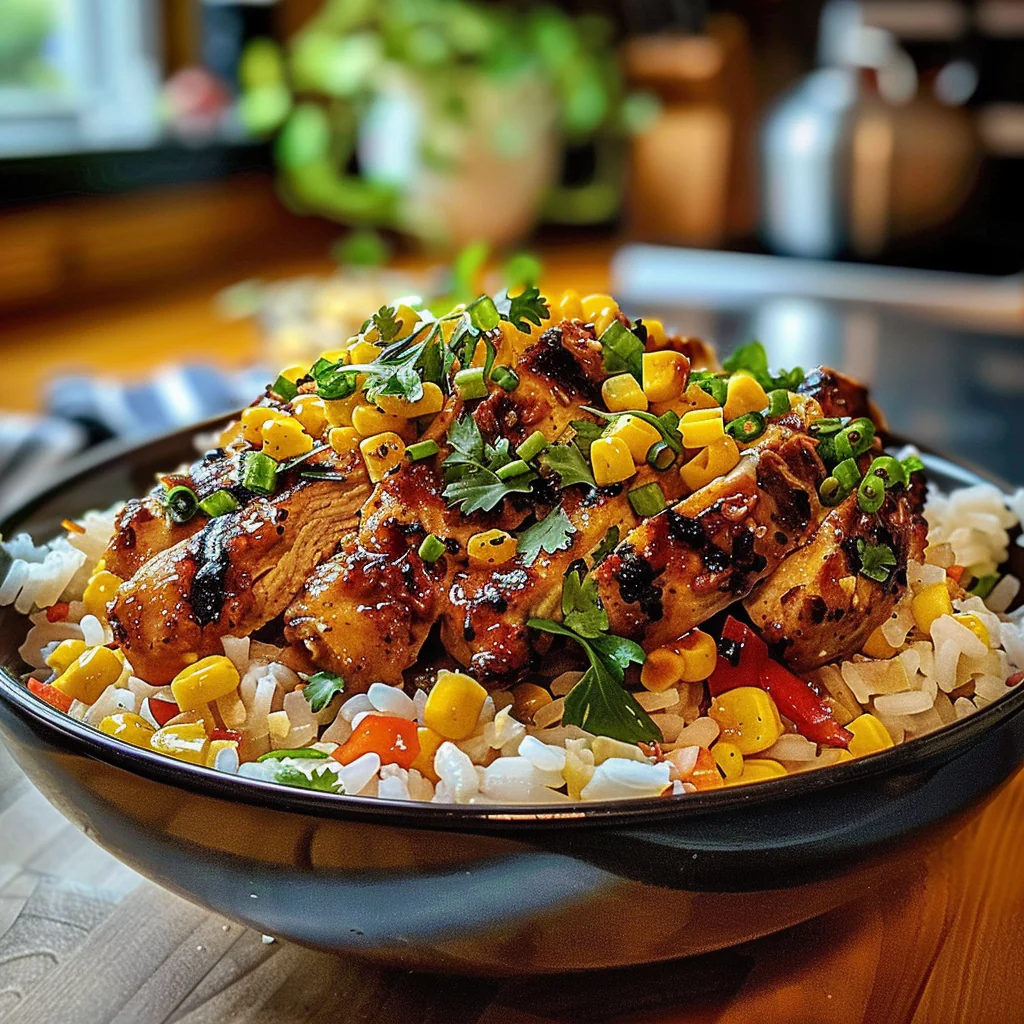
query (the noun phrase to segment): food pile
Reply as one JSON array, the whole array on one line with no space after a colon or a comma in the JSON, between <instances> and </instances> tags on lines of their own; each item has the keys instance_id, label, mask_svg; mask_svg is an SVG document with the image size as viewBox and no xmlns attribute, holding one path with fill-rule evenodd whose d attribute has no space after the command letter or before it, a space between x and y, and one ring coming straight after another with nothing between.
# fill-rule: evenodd
<instances>
[{"instance_id":1,"label":"food pile","mask_svg":"<svg viewBox=\"0 0 1024 1024\"><path fill-rule=\"evenodd\" d=\"M39 548L22 534L2 546L0 601L30 615L25 683L41 700L127 743L212 769L325 792L435 802L546 803L676 795L769 779L870 754L954 721L1022 681L1024 626L1011 606L1019 584L1000 572L1018 515L995 487L976 487L929 499L918 454L883 449L880 420L863 387L830 368L773 372L759 343L744 346L722 363L699 339L670 336L658 321L629 319L610 296L569 293L553 303L529 286L516 295L483 296L439 316L408 302L381 307L343 348L284 371L197 462L161 478L149 495L66 524L67 534Z\"/></svg>"}]
</instances>

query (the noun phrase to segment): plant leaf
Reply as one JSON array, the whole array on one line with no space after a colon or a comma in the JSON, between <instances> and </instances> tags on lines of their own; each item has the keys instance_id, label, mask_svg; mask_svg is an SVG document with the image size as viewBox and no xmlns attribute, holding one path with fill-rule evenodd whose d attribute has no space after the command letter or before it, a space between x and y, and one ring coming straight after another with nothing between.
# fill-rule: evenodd
<instances>
[{"instance_id":1,"label":"plant leaf","mask_svg":"<svg viewBox=\"0 0 1024 1024\"><path fill-rule=\"evenodd\" d=\"M519 535L517 542L517 553L527 566L532 565L542 551L551 554L568 549L572 544L572 537L577 532L560 505L542 519Z\"/></svg>"},{"instance_id":2,"label":"plant leaf","mask_svg":"<svg viewBox=\"0 0 1024 1024\"><path fill-rule=\"evenodd\" d=\"M564 444L554 444L548 447L540 457L541 464L559 476L562 489L576 485L585 485L593 489L597 486L590 467L577 445L572 442Z\"/></svg>"},{"instance_id":3,"label":"plant leaf","mask_svg":"<svg viewBox=\"0 0 1024 1024\"><path fill-rule=\"evenodd\" d=\"M283 765L275 771L274 780L278 783L304 789L335 794L344 793L344 788L340 778L336 772L327 768L316 769L309 777L297 767L290 765Z\"/></svg>"},{"instance_id":4,"label":"plant leaf","mask_svg":"<svg viewBox=\"0 0 1024 1024\"><path fill-rule=\"evenodd\" d=\"M303 696L314 713L318 713L324 709L336 695L344 692L345 686L344 678L336 674L326 671L320 671L309 677L306 685L302 692Z\"/></svg>"}]
</instances>

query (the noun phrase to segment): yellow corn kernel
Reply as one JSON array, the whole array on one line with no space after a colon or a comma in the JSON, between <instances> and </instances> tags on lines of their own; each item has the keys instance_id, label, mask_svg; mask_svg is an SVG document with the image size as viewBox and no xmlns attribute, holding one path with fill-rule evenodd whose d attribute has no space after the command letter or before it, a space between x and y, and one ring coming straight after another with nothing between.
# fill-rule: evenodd
<instances>
[{"instance_id":1,"label":"yellow corn kernel","mask_svg":"<svg viewBox=\"0 0 1024 1024\"><path fill-rule=\"evenodd\" d=\"M314 446L313 438L303 430L301 423L296 418L288 417L281 419L277 419L265 424L262 432L263 440L262 449L268 455L278 461L290 459L308 453Z\"/></svg>"},{"instance_id":2,"label":"yellow corn kernel","mask_svg":"<svg viewBox=\"0 0 1024 1024\"><path fill-rule=\"evenodd\" d=\"M358 391L344 399L325 400L324 403L328 424L332 426L352 426L352 413L356 406L366 403L362 393Z\"/></svg>"},{"instance_id":3,"label":"yellow corn kernel","mask_svg":"<svg viewBox=\"0 0 1024 1024\"><path fill-rule=\"evenodd\" d=\"M885 638L880 627L876 627L862 647L862 653L871 658L882 659L889 659L897 653L897 649L891 646Z\"/></svg>"},{"instance_id":4,"label":"yellow corn kernel","mask_svg":"<svg viewBox=\"0 0 1024 1024\"><path fill-rule=\"evenodd\" d=\"M362 439L359 445L370 479L374 483L379 482L383 476L401 463L405 455L406 447L404 440L397 434L390 430Z\"/></svg>"},{"instance_id":5,"label":"yellow corn kernel","mask_svg":"<svg viewBox=\"0 0 1024 1024\"><path fill-rule=\"evenodd\" d=\"M758 687L744 686L727 691L713 698L708 713L720 726L722 739L734 743L744 755L754 754L767 749L774 744L784 730L775 704L770 695Z\"/></svg>"},{"instance_id":6,"label":"yellow corn kernel","mask_svg":"<svg viewBox=\"0 0 1024 1024\"><path fill-rule=\"evenodd\" d=\"M988 630L980 618L975 613L962 613L954 616L955 619L970 630L987 647L991 648L991 639Z\"/></svg>"},{"instance_id":7,"label":"yellow corn kernel","mask_svg":"<svg viewBox=\"0 0 1024 1024\"><path fill-rule=\"evenodd\" d=\"M334 427L329 430L328 441L333 451L340 455L347 455L358 449L361 439L360 435L353 427Z\"/></svg>"},{"instance_id":8,"label":"yellow corn kernel","mask_svg":"<svg viewBox=\"0 0 1024 1024\"><path fill-rule=\"evenodd\" d=\"M669 347L669 340L664 327L661 321L655 319L649 320L645 318L643 322L647 330L647 336L646 351L658 351L663 350Z\"/></svg>"},{"instance_id":9,"label":"yellow corn kernel","mask_svg":"<svg viewBox=\"0 0 1024 1024\"><path fill-rule=\"evenodd\" d=\"M684 448L691 449L704 448L719 441L727 436L724 431L724 414L722 408L715 405L709 408L692 410L683 415L679 424L679 430Z\"/></svg>"},{"instance_id":10,"label":"yellow corn kernel","mask_svg":"<svg viewBox=\"0 0 1024 1024\"><path fill-rule=\"evenodd\" d=\"M727 780L735 780L742 774L744 767L744 757L738 746L734 743L727 741L719 741L712 747L711 752L718 767Z\"/></svg>"},{"instance_id":11,"label":"yellow corn kernel","mask_svg":"<svg viewBox=\"0 0 1024 1024\"><path fill-rule=\"evenodd\" d=\"M501 565L515 556L517 545L516 539L503 530L492 529L472 535L467 542L467 554L471 566L478 568L489 568Z\"/></svg>"},{"instance_id":12,"label":"yellow corn kernel","mask_svg":"<svg viewBox=\"0 0 1024 1024\"><path fill-rule=\"evenodd\" d=\"M654 403L674 400L682 394L686 386L689 369L689 360L682 354L667 349L661 351L645 352L642 357L642 369L643 389L650 402Z\"/></svg>"},{"instance_id":13,"label":"yellow corn kernel","mask_svg":"<svg viewBox=\"0 0 1024 1024\"><path fill-rule=\"evenodd\" d=\"M619 313L619 308L617 303L613 303L601 309L593 318L594 328L594 334L596 338L600 338L612 323L618 319Z\"/></svg>"},{"instance_id":14,"label":"yellow corn kernel","mask_svg":"<svg viewBox=\"0 0 1024 1024\"><path fill-rule=\"evenodd\" d=\"M540 686L532 683L522 683L512 689L513 702L512 714L520 722L531 722L536 712L541 708L553 702L551 692Z\"/></svg>"},{"instance_id":15,"label":"yellow corn kernel","mask_svg":"<svg viewBox=\"0 0 1024 1024\"><path fill-rule=\"evenodd\" d=\"M231 748L237 751L238 747L238 743L232 740L214 740L209 743L206 755L205 762L207 767L215 767L217 755L223 750Z\"/></svg>"},{"instance_id":16,"label":"yellow corn kernel","mask_svg":"<svg viewBox=\"0 0 1024 1024\"><path fill-rule=\"evenodd\" d=\"M684 668L684 658L670 647L660 647L649 653L641 669L641 683L648 690L654 692L663 692L681 681Z\"/></svg>"},{"instance_id":17,"label":"yellow corn kernel","mask_svg":"<svg viewBox=\"0 0 1024 1024\"><path fill-rule=\"evenodd\" d=\"M418 727L417 734L419 745L419 754L409 767L417 770L425 777L436 784L440 780L436 773L434 767L434 761L436 753L441 744L445 742L445 737L428 727Z\"/></svg>"},{"instance_id":18,"label":"yellow corn kernel","mask_svg":"<svg viewBox=\"0 0 1024 1024\"><path fill-rule=\"evenodd\" d=\"M636 379L630 374L621 374L606 379L602 385L602 398L609 411L616 412L635 410L646 411L649 404L648 399Z\"/></svg>"},{"instance_id":19,"label":"yellow corn kernel","mask_svg":"<svg viewBox=\"0 0 1024 1024\"><path fill-rule=\"evenodd\" d=\"M945 581L926 586L917 594L913 597L911 606L914 619L919 630L926 635L930 633L931 627L934 621L943 615L953 615L953 607Z\"/></svg>"},{"instance_id":20,"label":"yellow corn kernel","mask_svg":"<svg viewBox=\"0 0 1024 1024\"><path fill-rule=\"evenodd\" d=\"M239 685L239 674L233 663L224 655L213 655L202 659L180 671L171 682L172 693L181 711L195 710L233 692Z\"/></svg>"},{"instance_id":21,"label":"yellow corn kernel","mask_svg":"<svg viewBox=\"0 0 1024 1024\"><path fill-rule=\"evenodd\" d=\"M641 464L646 461L648 451L652 445L662 440L662 436L659 430L639 417L626 415L619 417L606 429L604 436L608 437L619 438L625 442L631 455L636 463Z\"/></svg>"},{"instance_id":22,"label":"yellow corn kernel","mask_svg":"<svg viewBox=\"0 0 1024 1024\"><path fill-rule=\"evenodd\" d=\"M484 687L464 673L440 670L435 684L428 695L424 710L424 725L446 739L458 741L468 738L475 730L487 693Z\"/></svg>"},{"instance_id":23,"label":"yellow corn kernel","mask_svg":"<svg viewBox=\"0 0 1024 1024\"><path fill-rule=\"evenodd\" d=\"M761 385L752 377L745 374L735 374L728 380L726 402L724 408L725 421L730 421L749 412L759 412L765 409L769 404L767 396Z\"/></svg>"},{"instance_id":24,"label":"yellow corn kernel","mask_svg":"<svg viewBox=\"0 0 1024 1024\"><path fill-rule=\"evenodd\" d=\"M683 660L683 664L680 681L690 683L703 681L709 678L716 666L718 655L716 641L711 635L699 629L693 629L671 645L674 651L678 653Z\"/></svg>"},{"instance_id":25,"label":"yellow corn kernel","mask_svg":"<svg viewBox=\"0 0 1024 1024\"><path fill-rule=\"evenodd\" d=\"M106 621L107 615L107 606L114 598L118 589L124 581L118 576L106 570L101 570L90 577L83 594L83 602L86 612L97 617L102 621Z\"/></svg>"},{"instance_id":26,"label":"yellow corn kernel","mask_svg":"<svg viewBox=\"0 0 1024 1024\"><path fill-rule=\"evenodd\" d=\"M340 363L344 364L350 362L348 347L322 351L318 358L333 363ZM357 340L357 336L353 336L347 340L346 344L350 346Z\"/></svg>"},{"instance_id":27,"label":"yellow corn kernel","mask_svg":"<svg viewBox=\"0 0 1024 1024\"><path fill-rule=\"evenodd\" d=\"M370 437L385 432L393 432L404 438L408 436L410 438L415 435L415 425L409 423L405 418L385 412L376 406L367 404L359 404L352 410L352 425L362 437Z\"/></svg>"},{"instance_id":28,"label":"yellow corn kernel","mask_svg":"<svg viewBox=\"0 0 1024 1024\"><path fill-rule=\"evenodd\" d=\"M254 445L260 444L263 436L263 425L269 421L287 419L288 415L279 409L262 406L257 406L244 409L240 416L241 438Z\"/></svg>"},{"instance_id":29,"label":"yellow corn kernel","mask_svg":"<svg viewBox=\"0 0 1024 1024\"><path fill-rule=\"evenodd\" d=\"M142 717L134 713L124 712L111 715L102 719L98 727L101 732L135 746L147 749L151 747L151 740L155 731L151 725Z\"/></svg>"},{"instance_id":30,"label":"yellow corn kernel","mask_svg":"<svg viewBox=\"0 0 1024 1024\"><path fill-rule=\"evenodd\" d=\"M586 321L591 322L606 308L613 306L617 309L618 305L614 298L610 295L601 293L595 293L583 297L581 301L582 311L582 319Z\"/></svg>"},{"instance_id":31,"label":"yellow corn kernel","mask_svg":"<svg viewBox=\"0 0 1024 1024\"><path fill-rule=\"evenodd\" d=\"M85 651L51 684L66 695L87 704L93 704L106 688L116 682L121 677L123 666L123 655L105 647L95 647Z\"/></svg>"},{"instance_id":32,"label":"yellow corn kernel","mask_svg":"<svg viewBox=\"0 0 1024 1024\"><path fill-rule=\"evenodd\" d=\"M155 751L177 759L198 765L205 764L209 741L206 731L202 722L168 725L156 731L150 739L150 747Z\"/></svg>"},{"instance_id":33,"label":"yellow corn kernel","mask_svg":"<svg viewBox=\"0 0 1024 1024\"><path fill-rule=\"evenodd\" d=\"M721 408L713 397L697 384L689 384L682 397L682 401L690 410L715 409Z\"/></svg>"},{"instance_id":34,"label":"yellow corn kernel","mask_svg":"<svg viewBox=\"0 0 1024 1024\"><path fill-rule=\"evenodd\" d=\"M59 675L66 671L75 660L87 650L87 646L82 639L67 639L60 642L57 646L45 660L46 664Z\"/></svg>"},{"instance_id":35,"label":"yellow corn kernel","mask_svg":"<svg viewBox=\"0 0 1024 1024\"><path fill-rule=\"evenodd\" d=\"M683 482L691 491L695 491L721 476L731 471L739 462L740 456L736 442L730 436L726 436L718 442L701 450L694 458L680 468L679 473Z\"/></svg>"},{"instance_id":36,"label":"yellow corn kernel","mask_svg":"<svg viewBox=\"0 0 1024 1024\"><path fill-rule=\"evenodd\" d=\"M311 437L318 438L323 434L327 426L327 419L326 410L323 400L315 395L301 395L294 399L291 404L294 416Z\"/></svg>"},{"instance_id":37,"label":"yellow corn kernel","mask_svg":"<svg viewBox=\"0 0 1024 1024\"><path fill-rule=\"evenodd\" d=\"M309 371L309 367L302 364L293 364L281 370L279 376L284 378L294 384L300 379L308 375Z\"/></svg>"},{"instance_id":38,"label":"yellow corn kernel","mask_svg":"<svg viewBox=\"0 0 1024 1024\"><path fill-rule=\"evenodd\" d=\"M563 773L567 787L567 794L571 800L576 801L580 799L582 790L591 780L595 771L595 766L586 762L574 749L567 749L565 766Z\"/></svg>"},{"instance_id":39,"label":"yellow corn kernel","mask_svg":"<svg viewBox=\"0 0 1024 1024\"><path fill-rule=\"evenodd\" d=\"M726 785L741 785L778 778L785 777L788 773L785 767L777 761L770 759L746 759L743 764L743 770L737 778L726 778Z\"/></svg>"},{"instance_id":40,"label":"yellow corn kernel","mask_svg":"<svg viewBox=\"0 0 1024 1024\"><path fill-rule=\"evenodd\" d=\"M573 320L584 320L584 311L582 301L577 291L570 289L563 293L557 305L558 314L560 319Z\"/></svg>"},{"instance_id":41,"label":"yellow corn kernel","mask_svg":"<svg viewBox=\"0 0 1024 1024\"><path fill-rule=\"evenodd\" d=\"M865 756L894 746L893 740L882 722L871 713L864 713L845 726L853 736L848 746L849 753L854 757Z\"/></svg>"},{"instance_id":42,"label":"yellow corn kernel","mask_svg":"<svg viewBox=\"0 0 1024 1024\"><path fill-rule=\"evenodd\" d=\"M444 395L439 386L432 382L427 382L422 385L424 394L416 401L410 401L400 396L392 395L382 395L375 399L376 405L387 414L404 419L408 419L428 415L434 415L441 411L444 403Z\"/></svg>"},{"instance_id":43,"label":"yellow corn kernel","mask_svg":"<svg viewBox=\"0 0 1024 1024\"><path fill-rule=\"evenodd\" d=\"M600 437L591 444L590 458L595 480L598 486L606 486L626 480L635 475L636 467L628 446L623 439L615 437Z\"/></svg>"},{"instance_id":44,"label":"yellow corn kernel","mask_svg":"<svg viewBox=\"0 0 1024 1024\"><path fill-rule=\"evenodd\" d=\"M364 340L355 342L348 350L351 364L367 364L372 362L379 356L382 351L381 347L368 340Z\"/></svg>"}]
</instances>

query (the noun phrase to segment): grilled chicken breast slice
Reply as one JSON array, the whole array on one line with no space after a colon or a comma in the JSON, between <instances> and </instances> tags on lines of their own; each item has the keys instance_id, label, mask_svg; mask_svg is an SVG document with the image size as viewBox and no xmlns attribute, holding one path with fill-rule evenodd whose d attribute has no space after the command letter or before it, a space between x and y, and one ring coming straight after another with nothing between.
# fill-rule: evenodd
<instances>
[{"instance_id":1,"label":"grilled chicken breast slice","mask_svg":"<svg viewBox=\"0 0 1024 1024\"><path fill-rule=\"evenodd\" d=\"M829 512L809 544L787 557L771 576L759 583L743 605L766 640L794 670L806 673L826 663L850 657L861 649L874 629L886 621L906 588L906 568L909 560L923 561L928 529L922 514L925 487L918 476L909 488L889 492L881 509L875 514L862 513L854 493ZM861 562L858 552L858 540L868 545L884 544L890 547L897 561L887 583L876 582L860 574Z\"/></svg>"},{"instance_id":2,"label":"grilled chicken breast slice","mask_svg":"<svg viewBox=\"0 0 1024 1024\"><path fill-rule=\"evenodd\" d=\"M200 531L152 558L120 588L108 611L116 642L124 650L136 673L156 685L166 683L194 658L220 652L222 636L249 634L282 613L313 571L357 525L359 510L371 490L364 473L353 473L346 483L327 481L299 481L271 498L256 498L240 510L207 521Z\"/></svg>"},{"instance_id":3,"label":"grilled chicken breast slice","mask_svg":"<svg viewBox=\"0 0 1024 1024\"><path fill-rule=\"evenodd\" d=\"M612 633L637 639L649 650L677 638L748 593L758 581L773 572L786 555L803 545L813 534L823 514L816 492L827 473L810 438L782 427L772 427L763 441L745 451L738 466L667 510L640 523L594 572L600 596L609 617Z\"/></svg>"}]
</instances>

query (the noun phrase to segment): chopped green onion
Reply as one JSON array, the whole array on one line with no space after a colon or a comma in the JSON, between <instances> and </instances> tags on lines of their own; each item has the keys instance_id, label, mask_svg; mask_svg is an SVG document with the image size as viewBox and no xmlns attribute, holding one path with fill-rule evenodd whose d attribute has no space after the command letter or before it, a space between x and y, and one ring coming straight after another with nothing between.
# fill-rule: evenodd
<instances>
[{"instance_id":1,"label":"chopped green onion","mask_svg":"<svg viewBox=\"0 0 1024 1024\"><path fill-rule=\"evenodd\" d=\"M245 488L257 494L268 496L274 494L278 464L274 459L261 451L249 452L245 457L242 484Z\"/></svg>"},{"instance_id":2,"label":"chopped green onion","mask_svg":"<svg viewBox=\"0 0 1024 1024\"><path fill-rule=\"evenodd\" d=\"M995 573L985 575L977 579L968 590L969 593L984 600L989 596L1001 578L1000 574Z\"/></svg>"},{"instance_id":3,"label":"chopped green onion","mask_svg":"<svg viewBox=\"0 0 1024 1024\"><path fill-rule=\"evenodd\" d=\"M861 478L861 474L856 462L854 459L846 459L839 463L831 473L841 484L848 495L856 486Z\"/></svg>"},{"instance_id":4,"label":"chopped green onion","mask_svg":"<svg viewBox=\"0 0 1024 1024\"><path fill-rule=\"evenodd\" d=\"M724 406L727 399L727 382L725 378L708 371L697 371L689 375L688 384L695 384L703 390L715 400L717 404Z\"/></svg>"},{"instance_id":5,"label":"chopped green onion","mask_svg":"<svg viewBox=\"0 0 1024 1024\"><path fill-rule=\"evenodd\" d=\"M239 503L232 493L225 489L220 489L199 502L199 508L211 518L215 518L233 511L239 507Z\"/></svg>"},{"instance_id":6,"label":"chopped green onion","mask_svg":"<svg viewBox=\"0 0 1024 1024\"><path fill-rule=\"evenodd\" d=\"M501 480L505 481L525 474L531 472L531 468L525 460L515 460L499 468L495 472L497 477Z\"/></svg>"},{"instance_id":7,"label":"chopped green onion","mask_svg":"<svg viewBox=\"0 0 1024 1024\"><path fill-rule=\"evenodd\" d=\"M502 365L495 367L491 375L491 379L503 389L508 392L514 391L519 385L520 379L517 373L512 368Z\"/></svg>"},{"instance_id":8,"label":"chopped green onion","mask_svg":"<svg viewBox=\"0 0 1024 1024\"><path fill-rule=\"evenodd\" d=\"M421 543L418 549L418 555L424 562L433 563L445 553L446 549L445 543L439 538L432 534L428 534Z\"/></svg>"},{"instance_id":9,"label":"chopped green onion","mask_svg":"<svg viewBox=\"0 0 1024 1024\"><path fill-rule=\"evenodd\" d=\"M911 455L901 461L905 473L908 479L912 473L924 471L925 465L922 459L915 455Z\"/></svg>"},{"instance_id":10,"label":"chopped green onion","mask_svg":"<svg viewBox=\"0 0 1024 1024\"><path fill-rule=\"evenodd\" d=\"M263 754L258 757L257 761L261 763L270 760L280 760L284 758L305 759L314 759L319 760L329 758L325 752L315 748L289 749L276 749Z\"/></svg>"},{"instance_id":11,"label":"chopped green onion","mask_svg":"<svg viewBox=\"0 0 1024 1024\"><path fill-rule=\"evenodd\" d=\"M808 428L810 433L814 436L823 437L838 433L843 427L843 421L835 417L829 417L827 418L819 418L811 422Z\"/></svg>"},{"instance_id":12,"label":"chopped green onion","mask_svg":"<svg viewBox=\"0 0 1024 1024\"><path fill-rule=\"evenodd\" d=\"M775 389L768 393L769 404L766 413L767 417L772 418L784 415L790 411L791 407L789 392L784 389Z\"/></svg>"},{"instance_id":13,"label":"chopped green onion","mask_svg":"<svg viewBox=\"0 0 1024 1024\"><path fill-rule=\"evenodd\" d=\"M816 451L819 457L826 466L830 465L842 460L837 460L833 439L830 436L819 439Z\"/></svg>"},{"instance_id":14,"label":"chopped green onion","mask_svg":"<svg viewBox=\"0 0 1024 1024\"><path fill-rule=\"evenodd\" d=\"M677 454L671 446L664 441L658 441L651 445L647 453L646 457L648 464L658 471L664 471L671 467L676 460Z\"/></svg>"},{"instance_id":15,"label":"chopped green onion","mask_svg":"<svg viewBox=\"0 0 1024 1024\"><path fill-rule=\"evenodd\" d=\"M484 369L480 367L473 367L458 371L454 378L454 384L461 398L468 400L487 397L488 391L484 376Z\"/></svg>"},{"instance_id":16,"label":"chopped green onion","mask_svg":"<svg viewBox=\"0 0 1024 1024\"><path fill-rule=\"evenodd\" d=\"M646 517L658 514L667 507L665 496L661 486L657 483L649 483L628 492L628 500L635 513L639 516Z\"/></svg>"},{"instance_id":17,"label":"chopped green onion","mask_svg":"<svg viewBox=\"0 0 1024 1024\"><path fill-rule=\"evenodd\" d=\"M283 375L279 375L272 387L272 391L288 403L298 395L298 388L295 383Z\"/></svg>"},{"instance_id":18,"label":"chopped green onion","mask_svg":"<svg viewBox=\"0 0 1024 1024\"><path fill-rule=\"evenodd\" d=\"M764 416L756 412L749 412L734 419L725 426L725 431L738 441L745 442L750 442L761 436L764 432L766 424Z\"/></svg>"},{"instance_id":19,"label":"chopped green onion","mask_svg":"<svg viewBox=\"0 0 1024 1024\"><path fill-rule=\"evenodd\" d=\"M439 446L435 440L425 440L409 445L406 449L406 455L413 461L420 461L431 457L435 455L440 451Z\"/></svg>"},{"instance_id":20,"label":"chopped green onion","mask_svg":"<svg viewBox=\"0 0 1024 1024\"><path fill-rule=\"evenodd\" d=\"M878 512L885 500L885 484L881 478L869 472L863 479L858 488L858 504L863 511L869 513Z\"/></svg>"},{"instance_id":21,"label":"chopped green onion","mask_svg":"<svg viewBox=\"0 0 1024 1024\"><path fill-rule=\"evenodd\" d=\"M850 489L844 487L840 480L834 476L829 476L821 484L819 490L819 497L822 504L827 507L833 507L839 505L850 493Z\"/></svg>"},{"instance_id":22,"label":"chopped green onion","mask_svg":"<svg viewBox=\"0 0 1024 1024\"><path fill-rule=\"evenodd\" d=\"M482 296L468 305L466 309L473 327L482 332L491 331L499 325L500 316L495 304L489 296Z\"/></svg>"},{"instance_id":23,"label":"chopped green onion","mask_svg":"<svg viewBox=\"0 0 1024 1024\"><path fill-rule=\"evenodd\" d=\"M177 485L166 491L165 500L171 520L176 523L183 524L191 520L199 507L197 495L193 489L184 485Z\"/></svg>"},{"instance_id":24,"label":"chopped green onion","mask_svg":"<svg viewBox=\"0 0 1024 1024\"><path fill-rule=\"evenodd\" d=\"M836 461L841 461L851 458L855 458L865 453L870 447L875 435L875 428L873 422L866 418L859 418L850 423L835 435L833 442Z\"/></svg>"},{"instance_id":25,"label":"chopped green onion","mask_svg":"<svg viewBox=\"0 0 1024 1024\"><path fill-rule=\"evenodd\" d=\"M876 476L883 480L886 489L899 485L906 485L906 479L905 472L901 463L893 457L887 456L881 456L874 459L869 467L868 474Z\"/></svg>"},{"instance_id":26,"label":"chopped green onion","mask_svg":"<svg viewBox=\"0 0 1024 1024\"><path fill-rule=\"evenodd\" d=\"M538 430L533 432L529 437L516 448L516 454L521 459L528 462L538 455L546 448L548 443L543 432Z\"/></svg>"},{"instance_id":27,"label":"chopped green onion","mask_svg":"<svg viewBox=\"0 0 1024 1024\"><path fill-rule=\"evenodd\" d=\"M610 374L629 372L642 384L642 360L644 345L636 335L616 319L607 327L598 340L602 347L604 369Z\"/></svg>"}]
</instances>

